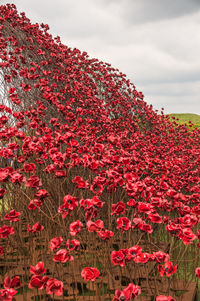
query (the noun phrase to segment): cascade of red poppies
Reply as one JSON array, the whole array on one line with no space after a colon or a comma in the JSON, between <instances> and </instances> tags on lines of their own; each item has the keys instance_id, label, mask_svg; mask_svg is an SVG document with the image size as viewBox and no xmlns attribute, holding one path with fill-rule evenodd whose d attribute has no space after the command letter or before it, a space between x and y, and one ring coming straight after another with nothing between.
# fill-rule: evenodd
<instances>
[{"instance_id":1,"label":"cascade of red poppies","mask_svg":"<svg viewBox=\"0 0 200 301\"><path fill-rule=\"evenodd\" d=\"M172 262L174 243L180 244L180 261L186 245L190 245L195 255L195 266L191 268L194 278L199 275L198 261L200 202L200 133L198 129L190 131L185 127L170 122L163 112L159 115L143 99L143 94L120 72L109 64L91 58L84 52L70 48L62 44L59 37L53 38L48 32L48 25L32 24L24 13L19 14L14 5L0 5L0 60L1 76L0 103L0 177L1 218L0 237L2 241L0 249L1 257L9 250L8 236L13 243L17 236L19 245L14 247L20 250L27 240L31 243L34 238L45 240L51 261L62 265L68 263L74 265L78 256L85 258L87 267L80 261L80 275L86 281L96 281L113 266L117 268L154 262L161 278L176 274L179 263ZM46 272L42 253L31 257L35 250L30 248L30 257L37 262L29 262L32 276L28 287L44 290L49 294L61 295L63 291L63 279L40 275ZM142 291L136 282L126 284L126 288L116 290L114 300L131 300ZM89 261L83 254L89 252L93 254L101 249L105 251L100 256L108 255L108 261L100 271L94 266L96 259ZM10 301L16 292L12 287L3 286L0 297L6 295ZM148 252L138 245L142 239L157 246L157 251L152 249ZM160 248L158 241L165 238L170 242L170 255ZM160 295L157 300L174 300L170 297ZM21 236L23 225L28 237ZM116 239L121 247L114 250ZM25 252L19 251L23 257Z\"/></svg>"}]
</instances>

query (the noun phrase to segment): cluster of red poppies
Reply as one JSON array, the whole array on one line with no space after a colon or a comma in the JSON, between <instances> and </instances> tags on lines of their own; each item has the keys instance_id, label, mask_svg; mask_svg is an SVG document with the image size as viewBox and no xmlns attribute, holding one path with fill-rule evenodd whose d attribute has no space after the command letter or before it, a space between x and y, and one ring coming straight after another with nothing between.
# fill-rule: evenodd
<instances>
[{"instance_id":1,"label":"cluster of red poppies","mask_svg":"<svg viewBox=\"0 0 200 301\"><path fill-rule=\"evenodd\" d=\"M47 25L32 24L24 13L18 14L15 5L0 5L0 61L2 90L0 110L0 181L3 185L0 189L0 198L5 200L12 186L27 192L27 209L37 215L42 214L54 222L57 217L63 221L56 224L67 226L67 233L72 236L78 236L81 231L90 235L94 231L102 241L109 241L129 232L150 235L162 228L171 237L195 248L200 247L200 233L198 229L200 212L200 133L198 129L190 131L185 127L170 122L168 117L162 113L158 115L153 108L143 101L143 94L135 89L126 76L106 63L100 62L96 59L90 59L86 52L81 52L77 49L72 49L62 44L59 37L54 38L49 34ZM161 251L150 254L144 251L138 246L116 250L109 255L113 264L123 266L132 259L136 263L144 263L151 261L165 264L157 266L159 273L168 277L177 271L177 265L173 266L167 254ZM46 271L40 261L35 267L31 267L32 276L29 287L33 288L46 289L47 293L62 294L63 285L61 281L41 275ZM70 252L79 250L81 243L75 239L67 239L66 248L58 249L63 241L63 237L51 237L50 250L56 251L52 261L64 263L75 259ZM15 235L15 228L13 222L18 222L23 215L23 210L19 213L16 208L9 208L9 212L5 213L0 229L0 238L5 239L10 235ZM123 291L117 290L113 300L130 300L140 294L140 287L131 283ZM96 268L85 267L81 274L84 279L93 281L101 275ZM27 220L27 230L30 234L48 230L37 219L32 227ZM14 286L4 286L0 296L9 295L2 300L10 300L15 293ZM174 300L170 297L158 296L157 300ZM200 278L199 268L196 268L196 274ZM0 255L5 251L0 246ZM56 199L56 190L60 193Z\"/></svg>"}]
</instances>

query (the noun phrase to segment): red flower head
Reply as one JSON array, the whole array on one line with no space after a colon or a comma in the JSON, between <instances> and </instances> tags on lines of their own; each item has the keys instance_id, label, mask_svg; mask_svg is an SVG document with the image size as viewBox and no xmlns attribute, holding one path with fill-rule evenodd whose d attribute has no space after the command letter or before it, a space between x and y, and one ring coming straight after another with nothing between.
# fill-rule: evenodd
<instances>
[{"instance_id":1,"label":"red flower head","mask_svg":"<svg viewBox=\"0 0 200 301\"><path fill-rule=\"evenodd\" d=\"M53 294L59 296L61 296L63 293L63 282L53 278L51 278L47 281L46 286L46 290L47 294Z\"/></svg>"},{"instance_id":2,"label":"red flower head","mask_svg":"<svg viewBox=\"0 0 200 301\"><path fill-rule=\"evenodd\" d=\"M68 239L66 243L66 246L69 251L73 251L74 250L76 251L80 249L80 243L79 241L75 239L71 240Z\"/></svg>"},{"instance_id":3,"label":"red flower head","mask_svg":"<svg viewBox=\"0 0 200 301\"><path fill-rule=\"evenodd\" d=\"M3 227L0 227L0 238L5 238L9 235L15 234L14 233L14 229L13 227L4 225Z\"/></svg>"},{"instance_id":4,"label":"red flower head","mask_svg":"<svg viewBox=\"0 0 200 301\"><path fill-rule=\"evenodd\" d=\"M131 255L133 259L136 255L138 255L142 253L142 248L140 246L136 245L130 248L129 247L129 252Z\"/></svg>"},{"instance_id":5,"label":"red flower head","mask_svg":"<svg viewBox=\"0 0 200 301\"><path fill-rule=\"evenodd\" d=\"M37 176L34 175L30 177L25 183L26 187L31 187L35 188L34 187L36 188L42 185L42 184L40 180Z\"/></svg>"},{"instance_id":6,"label":"red flower head","mask_svg":"<svg viewBox=\"0 0 200 301\"><path fill-rule=\"evenodd\" d=\"M152 260L159 263L168 261L169 257L169 255L161 251L156 251L158 252L154 252L151 256L151 260Z\"/></svg>"},{"instance_id":7,"label":"red flower head","mask_svg":"<svg viewBox=\"0 0 200 301\"><path fill-rule=\"evenodd\" d=\"M10 279L10 277L6 277L4 280L4 288L9 289L9 288L13 288L17 287L21 285L19 276L15 276L14 278Z\"/></svg>"},{"instance_id":8,"label":"red flower head","mask_svg":"<svg viewBox=\"0 0 200 301\"><path fill-rule=\"evenodd\" d=\"M96 222L92 222L90 219L87 223L87 228L89 232L97 232L102 230L103 228L104 230L104 224L102 220L97 220Z\"/></svg>"},{"instance_id":9,"label":"red flower head","mask_svg":"<svg viewBox=\"0 0 200 301\"><path fill-rule=\"evenodd\" d=\"M159 272L162 278L164 275L165 273L167 277L168 277L177 271L177 265L173 266L171 261L167 261L167 263L166 261L164 267L161 265L160 265L157 267Z\"/></svg>"},{"instance_id":10,"label":"red flower head","mask_svg":"<svg viewBox=\"0 0 200 301\"><path fill-rule=\"evenodd\" d=\"M17 291L12 288L8 288L10 289L4 289L0 290L0 300L5 301L11 301L13 300L13 296L17 294Z\"/></svg>"},{"instance_id":11,"label":"red flower head","mask_svg":"<svg viewBox=\"0 0 200 301\"><path fill-rule=\"evenodd\" d=\"M34 173L35 172L35 168L36 168L34 163L30 163L28 164L24 163L24 170L26 173L31 172L29 173Z\"/></svg>"},{"instance_id":12,"label":"red flower head","mask_svg":"<svg viewBox=\"0 0 200 301\"><path fill-rule=\"evenodd\" d=\"M62 214L62 217L63 219L68 215L78 206L78 202L77 198L70 195L66 195L63 200L64 204L60 206L59 205L58 212Z\"/></svg>"},{"instance_id":13,"label":"red flower head","mask_svg":"<svg viewBox=\"0 0 200 301\"><path fill-rule=\"evenodd\" d=\"M63 242L63 238L61 237L58 237L51 239L50 244L50 249L53 251L59 248L62 242Z\"/></svg>"},{"instance_id":14,"label":"red flower head","mask_svg":"<svg viewBox=\"0 0 200 301\"><path fill-rule=\"evenodd\" d=\"M88 181L85 181L81 178L83 177L77 176L72 180L72 182L77 184L76 188L80 188L78 189L82 188L83 189L88 188L89 184Z\"/></svg>"},{"instance_id":15,"label":"red flower head","mask_svg":"<svg viewBox=\"0 0 200 301\"><path fill-rule=\"evenodd\" d=\"M69 252L65 249L61 249L54 255L53 260L53 261L57 262L61 262L64 263L68 261L73 261L74 257L73 259L73 256L69 255Z\"/></svg>"},{"instance_id":16,"label":"red flower head","mask_svg":"<svg viewBox=\"0 0 200 301\"><path fill-rule=\"evenodd\" d=\"M0 182L6 182L9 178L11 174L11 170L8 168L1 168L0 171Z\"/></svg>"},{"instance_id":17,"label":"red flower head","mask_svg":"<svg viewBox=\"0 0 200 301\"><path fill-rule=\"evenodd\" d=\"M49 194L45 189L41 189L39 190L35 193L35 197L41 200L49 196Z\"/></svg>"},{"instance_id":18,"label":"red flower head","mask_svg":"<svg viewBox=\"0 0 200 301\"><path fill-rule=\"evenodd\" d=\"M106 229L103 229L99 231L98 230L97 235L101 238L103 239L101 240L108 240L106 239L110 240L111 236L112 238L114 234L113 232Z\"/></svg>"},{"instance_id":19,"label":"red flower head","mask_svg":"<svg viewBox=\"0 0 200 301\"><path fill-rule=\"evenodd\" d=\"M22 213L18 212L17 213L14 209L12 210L8 213L6 214L4 218L5 220L9 220L13 222L15 222L19 221L18 216Z\"/></svg>"},{"instance_id":20,"label":"red flower head","mask_svg":"<svg viewBox=\"0 0 200 301\"><path fill-rule=\"evenodd\" d=\"M43 203L41 202L43 201L36 199L32 199L34 200L31 200L28 206L28 209L31 210L36 210L36 209L41 207Z\"/></svg>"},{"instance_id":21,"label":"red flower head","mask_svg":"<svg viewBox=\"0 0 200 301\"><path fill-rule=\"evenodd\" d=\"M38 222L39 223L35 223L32 227L31 229L29 223L27 226L27 231L30 232L35 233L33 232L41 231L45 228Z\"/></svg>"},{"instance_id":22,"label":"red flower head","mask_svg":"<svg viewBox=\"0 0 200 301\"><path fill-rule=\"evenodd\" d=\"M124 214L125 212L125 205L124 203L120 201L121 202L119 202L116 204L112 204L111 209L111 215L117 214L115 215Z\"/></svg>"},{"instance_id":23,"label":"red flower head","mask_svg":"<svg viewBox=\"0 0 200 301\"><path fill-rule=\"evenodd\" d=\"M197 239L197 237L190 228L183 228L185 229L181 229L179 232L179 233L178 237L184 241L182 242L186 245L190 244L190 242L191 244L193 240Z\"/></svg>"},{"instance_id":24,"label":"red flower head","mask_svg":"<svg viewBox=\"0 0 200 301\"><path fill-rule=\"evenodd\" d=\"M44 262L40 261L42 262L39 262L35 265L37 266L30 266L30 273L36 275L44 274L46 272L46 268L44 268Z\"/></svg>"},{"instance_id":25,"label":"red flower head","mask_svg":"<svg viewBox=\"0 0 200 301\"><path fill-rule=\"evenodd\" d=\"M131 227L131 222L128 218L124 217L121 217L117 219L117 229L121 229L121 232L124 232L124 230L129 230Z\"/></svg>"},{"instance_id":26,"label":"red flower head","mask_svg":"<svg viewBox=\"0 0 200 301\"><path fill-rule=\"evenodd\" d=\"M129 285L122 291L119 289L118 288L115 292L115 295L112 301L130 301L134 299L132 298L139 296L137 295L141 294L141 290L139 286L132 284L134 283L129 283Z\"/></svg>"},{"instance_id":27,"label":"red flower head","mask_svg":"<svg viewBox=\"0 0 200 301\"><path fill-rule=\"evenodd\" d=\"M70 224L70 233L72 236L76 236L83 228L83 226L82 222L81 222L78 220Z\"/></svg>"},{"instance_id":28,"label":"red flower head","mask_svg":"<svg viewBox=\"0 0 200 301\"><path fill-rule=\"evenodd\" d=\"M135 255L133 259L135 263L144 263L148 262L151 258L151 255L149 253L143 252L145 253L138 253L136 256Z\"/></svg>"},{"instance_id":29,"label":"red flower head","mask_svg":"<svg viewBox=\"0 0 200 301\"><path fill-rule=\"evenodd\" d=\"M28 286L28 287L32 289L33 288L41 289L43 285L43 277L40 275L33 275L31 278L30 282Z\"/></svg>"},{"instance_id":30,"label":"red flower head","mask_svg":"<svg viewBox=\"0 0 200 301\"><path fill-rule=\"evenodd\" d=\"M200 267L196 268L195 272L198 278L200 279L200 268L198 268Z\"/></svg>"},{"instance_id":31,"label":"red flower head","mask_svg":"<svg viewBox=\"0 0 200 301\"><path fill-rule=\"evenodd\" d=\"M111 260L113 265L119 265L123 267L124 265L125 267L125 254L120 250L118 251L113 251L111 255Z\"/></svg>"},{"instance_id":32,"label":"red flower head","mask_svg":"<svg viewBox=\"0 0 200 301\"><path fill-rule=\"evenodd\" d=\"M86 267L82 270L81 275L84 279L86 281L90 281L88 280L95 281L96 278L99 278L100 274L100 271L99 273L98 269L91 267Z\"/></svg>"}]
</instances>

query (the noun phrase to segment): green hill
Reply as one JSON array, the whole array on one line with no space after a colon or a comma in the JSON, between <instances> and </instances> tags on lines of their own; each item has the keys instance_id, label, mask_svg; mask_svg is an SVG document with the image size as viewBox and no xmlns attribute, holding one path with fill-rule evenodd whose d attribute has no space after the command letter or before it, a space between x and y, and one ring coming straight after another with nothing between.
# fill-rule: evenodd
<instances>
[{"instance_id":1,"label":"green hill","mask_svg":"<svg viewBox=\"0 0 200 301\"><path fill-rule=\"evenodd\" d=\"M172 121L174 121L174 120L179 124L183 124L190 125L191 123L193 124L192 128L196 128L196 127L200 128L200 115L196 114L188 113L171 113L173 114L169 114Z\"/></svg>"}]
</instances>

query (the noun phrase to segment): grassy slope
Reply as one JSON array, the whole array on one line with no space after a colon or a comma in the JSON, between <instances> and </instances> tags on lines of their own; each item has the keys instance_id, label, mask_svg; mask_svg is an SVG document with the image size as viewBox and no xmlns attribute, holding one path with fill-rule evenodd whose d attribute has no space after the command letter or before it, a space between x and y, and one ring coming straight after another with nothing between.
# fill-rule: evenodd
<instances>
[{"instance_id":1,"label":"grassy slope","mask_svg":"<svg viewBox=\"0 0 200 301\"><path fill-rule=\"evenodd\" d=\"M194 124L194 127L199 127L200 129L200 115L188 113L174 113L170 114L171 117L175 117L177 119L178 117L178 120L176 120L177 123L182 124L189 124L189 120L190 121Z\"/></svg>"}]
</instances>

